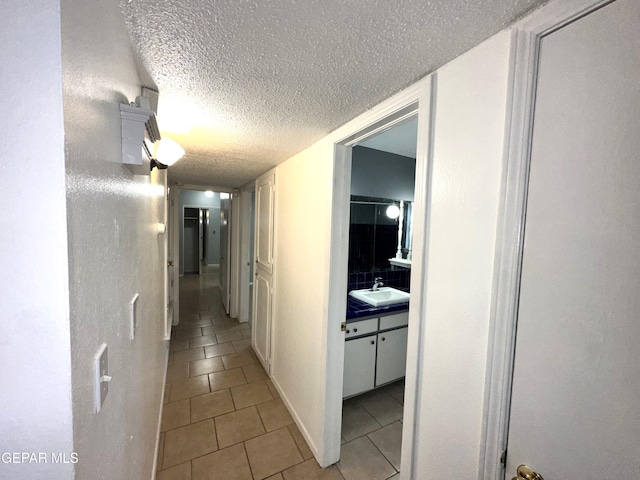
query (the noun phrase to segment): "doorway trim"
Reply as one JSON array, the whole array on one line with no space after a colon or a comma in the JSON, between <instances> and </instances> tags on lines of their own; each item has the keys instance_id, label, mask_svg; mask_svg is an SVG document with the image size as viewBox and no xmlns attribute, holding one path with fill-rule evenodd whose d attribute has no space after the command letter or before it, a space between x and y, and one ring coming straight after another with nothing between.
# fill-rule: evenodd
<instances>
[{"instance_id":1,"label":"doorway trim","mask_svg":"<svg viewBox=\"0 0 640 480\"><path fill-rule=\"evenodd\" d=\"M431 157L432 113L436 74L432 74L346 125L345 129L335 133L339 140L334 143L332 218L328 302L328 312L326 360L327 372L336 372L326 377L325 401L324 467L340 459L342 398L344 362L344 333L339 330L345 317L348 267L349 210L351 174L351 147L357 142L391 127L405 119L417 115L418 123L416 166L413 257L411 274L412 296L409 313L409 338L407 348L407 357L401 470L403 478L412 478L415 468L413 464L414 452L419 446L414 419L419 417L422 406L417 401L421 389L418 367L423 357L422 349L424 332L420 320L425 315L426 265L426 248L428 233L428 209Z\"/></svg>"},{"instance_id":2,"label":"doorway trim","mask_svg":"<svg viewBox=\"0 0 640 480\"><path fill-rule=\"evenodd\" d=\"M558 1L542 8L512 27L512 42L509 102L510 116L505 134L505 165L502 183L501 204L498 226L494 268L495 272L489 334L483 418L483 428L479 462L478 479L504 480L506 457L517 326L517 317L526 214L532 136L540 42L543 37L592 12L615 0L570 0L562 2Z\"/></svg>"},{"instance_id":3,"label":"doorway trim","mask_svg":"<svg viewBox=\"0 0 640 480\"><path fill-rule=\"evenodd\" d=\"M252 281L252 265L255 260L251 252L253 240L251 236L251 232L255 224L252 213L255 207L251 199L252 194L255 190L255 182L251 182L240 189L239 199L240 201L240 233L238 242L239 244L239 272L238 319L240 323L250 322L250 310L249 305L253 300L249 285Z\"/></svg>"}]
</instances>

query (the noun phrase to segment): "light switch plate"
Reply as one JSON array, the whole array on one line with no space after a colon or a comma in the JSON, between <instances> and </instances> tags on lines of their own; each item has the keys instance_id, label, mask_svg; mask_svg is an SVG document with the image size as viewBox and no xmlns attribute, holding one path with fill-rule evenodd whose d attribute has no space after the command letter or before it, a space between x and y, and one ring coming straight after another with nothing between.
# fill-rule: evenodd
<instances>
[{"instance_id":1,"label":"light switch plate","mask_svg":"<svg viewBox=\"0 0 640 480\"><path fill-rule=\"evenodd\" d=\"M101 345L94 358L95 370L95 395L96 413L101 411L103 405L108 393L109 381L111 379L104 378L108 376L108 352L107 343Z\"/></svg>"},{"instance_id":2,"label":"light switch plate","mask_svg":"<svg viewBox=\"0 0 640 480\"><path fill-rule=\"evenodd\" d=\"M131 340L135 339L135 335L137 327L137 302L140 294L136 293L133 298L130 302L130 338Z\"/></svg>"}]
</instances>

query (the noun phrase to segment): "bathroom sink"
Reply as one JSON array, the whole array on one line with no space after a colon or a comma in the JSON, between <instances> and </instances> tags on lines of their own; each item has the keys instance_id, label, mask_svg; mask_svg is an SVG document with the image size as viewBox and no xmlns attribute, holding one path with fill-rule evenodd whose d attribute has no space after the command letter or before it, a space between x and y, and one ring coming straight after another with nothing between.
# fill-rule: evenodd
<instances>
[{"instance_id":1,"label":"bathroom sink","mask_svg":"<svg viewBox=\"0 0 640 480\"><path fill-rule=\"evenodd\" d=\"M370 289L352 290L349 294L350 296L376 307L409 302L410 294L391 287L379 287L375 292Z\"/></svg>"}]
</instances>

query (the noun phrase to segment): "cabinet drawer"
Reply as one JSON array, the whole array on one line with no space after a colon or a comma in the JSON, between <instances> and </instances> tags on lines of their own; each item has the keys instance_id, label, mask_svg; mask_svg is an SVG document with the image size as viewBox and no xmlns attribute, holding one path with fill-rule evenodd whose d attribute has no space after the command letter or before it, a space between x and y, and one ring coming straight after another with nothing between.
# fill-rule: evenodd
<instances>
[{"instance_id":1,"label":"cabinet drawer","mask_svg":"<svg viewBox=\"0 0 640 480\"><path fill-rule=\"evenodd\" d=\"M380 330L385 330L399 327L408 325L408 311L386 316L380 318Z\"/></svg>"},{"instance_id":2,"label":"cabinet drawer","mask_svg":"<svg viewBox=\"0 0 640 480\"><path fill-rule=\"evenodd\" d=\"M370 319L356 322L348 323L346 327L345 338L347 339L353 337L360 336L365 334L377 332L378 328L378 318L372 318Z\"/></svg>"}]
</instances>

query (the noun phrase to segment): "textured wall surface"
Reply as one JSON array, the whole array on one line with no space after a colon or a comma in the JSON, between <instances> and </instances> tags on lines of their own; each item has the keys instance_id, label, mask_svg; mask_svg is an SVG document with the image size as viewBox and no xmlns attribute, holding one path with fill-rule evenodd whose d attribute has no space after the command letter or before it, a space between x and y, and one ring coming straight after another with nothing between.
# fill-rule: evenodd
<instances>
[{"instance_id":1,"label":"textured wall surface","mask_svg":"<svg viewBox=\"0 0 640 480\"><path fill-rule=\"evenodd\" d=\"M427 248L428 262L427 309L424 328L424 357L418 371L424 386L418 400L423 415L415 419L417 442L415 479L476 478L481 439L481 427L497 221L502 173L509 65L510 32L505 31L483 43L438 71L432 180L430 196L430 228ZM324 291L329 277L330 232L333 221L327 209L332 193L332 162L337 134L332 134L277 167L276 256L275 302L272 374L312 442L319 458L330 457L323 442L333 436L324 422L329 406L323 402L323 385L313 379L338 373L327 369L326 357L328 320L326 299L304 294L310 291ZM306 221L311 211L315 222Z\"/></svg>"},{"instance_id":2,"label":"textured wall surface","mask_svg":"<svg viewBox=\"0 0 640 480\"><path fill-rule=\"evenodd\" d=\"M188 154L172 170L175 179L184 182L239 187L323 137L336 128L496 33L545 0L440 0L391 2L383 0L325 0L321 2L288 0L258 1L143 0L122 3L129 30L140 52L140 61L150 73L141 80L150 85L156 84L161 92L159 111L161 129L185 146Z\"/></svg>"},{"instance_id":3,"label":"textured wall surface","mask_svg":"<svg viewBox=\"0 0 640 480\"><path fill-rule=\"evenodd\" d=\"M324 342L325 332L326 298L323 294L327 283L330 227L333 164L332 159L333 145L328 138L278 166L276 181L276 230L275 256L276 274L274 284L275 305L273 318L272 361L272 373L274 380L281 388L312 443L311 447L323 457L324 416L327 406L324 401L324 384L319 380L327 374L325 365L326 349ZM314 292L311 296L305 292Z\"/></svg>"},{"instance_id":4,"label":"textured wall surface","mask_svg":"<svg viewBox=\"0 0 640 480\"><path fill-rule=\"evenodd\" d=\"M37 0L31 1L7 0L0 3L0 71L3 94L0 98L0 202L2 209L0 288L2 303L0 317L0 453L45 453L48 463L12 464L0 462L0 478L8 480L73 479L73 465L52 464L51 453L65 453L68 459L72 449L71 368L68 310L67 240L62 112L61 58L59 0Z\"/></svg>"},{"instance_id":5,"label":"textured wall surface","mask_svg":"<svg viewBox=\"0 0 640 480\"><path fill-rule=\"evenodd\" d=\"M68 215L74 446L79 456L75 479L80 480L142 479L152 477L154 453L166 358L166 346L163 340L163 237L155 233L155 224L164 220L164 173L155 169L151 176L135 176L121 163L120 118L119 105L134 99L139 94L140 82L117 0L94 2L62 0L62 31L64 110ZM94 413L93 358L101 343L107 343L109 350L109 373L113 377L102 412ZM138 302L138 330L135 340L129 339L129 303L136 292L140 295Z\"/></svg>"},{"instance_id":6,"label":"textured wall surface","mask_svg":"<svg viewBox=\"0 0 640 480\"><path fill-rule=\"evenodd\" d=\"M415 454L420 479L435 480L446 478L476 478L480 447L486 364L498 212L500 201L509 68L510 32L505 31L480 45L438 71L433 160L430 199L430 220L427 252L428 264L427 270L426 313L424 320L424 363L417 369L424 385L418 403L424 407L416 429L422 443Z\"/></svg>"}]
</instances>

